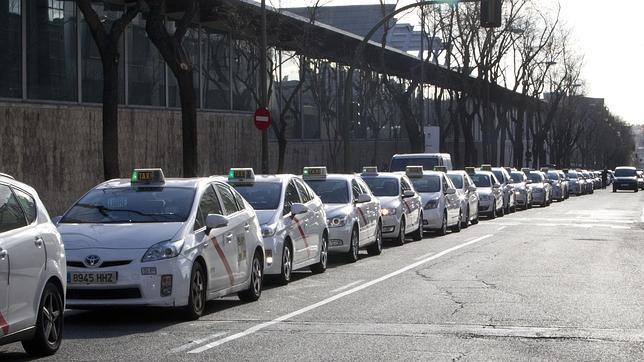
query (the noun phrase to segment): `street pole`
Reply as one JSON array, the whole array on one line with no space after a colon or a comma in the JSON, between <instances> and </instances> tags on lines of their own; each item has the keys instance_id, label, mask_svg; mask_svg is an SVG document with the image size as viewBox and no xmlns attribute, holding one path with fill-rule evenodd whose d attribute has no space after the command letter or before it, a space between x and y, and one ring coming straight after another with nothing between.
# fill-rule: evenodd
<instances>
[{"instance_id":1,"label":"street pole","mask_svg":"<svg viewBox=\"0 0 644 362\"><path fill-rule=\"evenodd\" d=\"M267 32L266 9L265 0L261 0L261 26L260 49L260 108L268 108L268 100L267 79L268 75L267 70ZM269 174L269 161L268 138L268 129L261 130L261 154L262 160L261 162L262 174Z\"/></svg>"}]
</instances>

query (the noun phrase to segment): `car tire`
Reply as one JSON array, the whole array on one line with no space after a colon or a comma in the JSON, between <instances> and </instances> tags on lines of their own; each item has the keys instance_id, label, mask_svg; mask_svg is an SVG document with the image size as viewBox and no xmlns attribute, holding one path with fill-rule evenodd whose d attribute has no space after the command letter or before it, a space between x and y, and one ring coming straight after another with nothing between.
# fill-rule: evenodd
<instances>
[{"instance_id":1,"label":"car tire","mask_svg":"<svg viewBox=\"0 0 644 362\"><path fill-rule=\"evenodd\" d=\"M370 245L367 249L368 255L373 256L380 255L382 251L382 226L380 222L379 221L377 228L376 235L376 239L374 243Z\"/></svg>"},{"instance_id":2,"label":"car tire","mask_svg":"<svg viewBox=\"0 0 644 362\"><path fill-rule=\"evenodd\" d=\"M348 262L353 263L357 261L359 257L359 236L358 227L354 225L353 229L352 230L350 244L350 249L349 251L346 255Z\"/></svg>"},{"instance_id":3,"label":"car tire","mask_svg":"<svg viewBox=\"0 0 644 362\"><path fill-rule=\"evenodd\" d=\"M498 214L499 217L504 217L505 215L505 209L502 207L501 206L500 212Z\"/></svg>"},{"instance_id":4,"label":"car tire","mask_svg":"<svg viewBox=\"0 0 644 362\"><path fill-rule=\"evenodd\" d=\"M438 234L439 236L443 236L447 234L447 213L448 212L444 211L443 214L442 224L440 229L438 230Z\"/></svg>"},{"instance_id":5,"label":"car tire","mask_svg":"<svg viewBox=\"0 0 644 362\"><path fill-rule=\"evenodd\" d=\"M189 295L188 303L184 308L183 313L185 320L197 320L202 316L205 309L207 285L205 272L202 264L198 262L194 262L192 268L190 276Z\"/></svg>"},{"instance_id":6,"label":"car tire","mask_svg":"<svg viewBox=\"0 0 644 362\"><path fill-rule=\"evenodd\" d=\"M290 282L292 277L293 257L293 253L292 248L290 243L284 243L282 254L281 271L278 277L278 283L281 285L286 285Z\"/></svg>"},{"instance_id":7,"label":"car tire","mask_svg":"<svg viewBox=\"0 0 644 362\"><path fill-rule=\"evenodd\" d=\"M258 300L261 296L262 288L264 265L263 260L259 252L260 251L256 251L253 257L250 273L250 280L248 289L239 293L238 294L239 299L244 302L253 302Z\"/></svg>"},{"instance_id":8,"label":"car tire","mask_svg":"<svg viewBox=\"0 0 644 362\"><path fill-rule=\"evenodd\" d=\"M464 229L468 228L469 226L470 216L469 207L468 210L466 212L465 221L461 220L461 228Z\"/></svg>"},{"instance_id":9,"label":"car tire","mask_svg":"<svg viewBox=\"0 0 644 362\"><path fill-rule=\"evenodd\" d=\"M418 241L422 240L423 236L423 227L422 222L423 218L423 214L424 213L420 212L418 224L418 228L413 232L411 236L414 241Z\"/></svg>"},{"instance_id":10,"label":"car tire","mask_svg":"<svg viewBox=\"0 0 644 362\"><path fill-rule=\"evenodd\" d=\"M399 234L397 238L395 240L394 238L394 243L399 246L404 245L405 241L405 221L404 217L401 221L399 228Z\"/></svg>"},{"instance_id":11,"label":"car tire","mask_svg":"<svg viewBox=\"0 0 644 362\"><path fill-rule=\"evenodd\" d=\"M315 274L320 274L325 272L327 268L328 256L328 238L326 234L323 234L323 237L321 245L320 254L320 259L318 263L311 265L310 270Z\"/></svg>"},{"instance_id":12,"label":"car tire","mask_svg":"<svg viewBox=\"0 0 644 362\"><path fill-rule=\"evenodd\" d=\"M39 304L34 336L33 339L22 342L22 346L29 355L37 357L49 356L55 354L60 347L63 335L64 323L64 307L62 294L58 287L49 281L45 286Z\"/></svg>"},{"instance_id":13,"label":"car tire","mask_svg":"<svg viewBox=\"0 0 644 362\"><path fill-rule=\"evenodd\" d=\"M461 230L461 221L463 218L462 212L461 214L459 210L459 219L455 225L453 227L452 225L451 231L454 233L459 233Z\"/></svg>"},{"instance_id":14,"label":"car tire","mask_svg":"<svg viewBox=\"0 0 644 362\"><path fill-rule=\"evenodd\" d=\"M497 215L496 210L496 206L494 205L490 214L489 218L493 220L494 219L496 219Z\"/></svg>"},{"instance_id":15,"label":"car tire","mask_svg":"<svg viewBox=\"0 0 644 362\"><path fill-rule=\"evenodd\" d=\"M479 215L478 213L476 218L471 220L471 224L474 225L478 224L479 222Z\"/></svg>"}]
</instances>

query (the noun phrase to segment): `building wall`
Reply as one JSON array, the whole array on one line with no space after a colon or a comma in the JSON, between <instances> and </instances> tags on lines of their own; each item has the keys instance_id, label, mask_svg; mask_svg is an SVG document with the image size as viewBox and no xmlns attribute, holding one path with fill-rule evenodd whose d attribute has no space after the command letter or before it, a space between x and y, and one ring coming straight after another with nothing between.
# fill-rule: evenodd
<instances>
[{"instance_id":1,"label":"building wall","mask_svg":"<svg viewBox=\"0 0 644 362\"><path fill-rule=\"evenodd\" d=\"M37 189L52 215L60 214L74 201L103 180L102 151L101 109L97 106L69 104L15 103L0 103L0 172L8 173ZM177 177L182 175L181 124L180 111L163 109L125 108L120 109L119 121L121 176L128 177L132 169L138 167L162 167L167 177ZM254 127L249 113L200 112L198 116L198 146L200 175L226 174L229 167L252 167L259 170L261 163L260 134ZM293 141L288 144L285 160L285 172L300 173L305 165L329 165L331 171L342 165L341 147L335 161L330 156L328 140L311 141ZM354 171L365 165L386 165L394 153L407 151L405 140L382 141L367 140L352 142ZM277 144L270 142L270 163L272 172L276 170L278 152Z\"/></svg>"}]
</instances>

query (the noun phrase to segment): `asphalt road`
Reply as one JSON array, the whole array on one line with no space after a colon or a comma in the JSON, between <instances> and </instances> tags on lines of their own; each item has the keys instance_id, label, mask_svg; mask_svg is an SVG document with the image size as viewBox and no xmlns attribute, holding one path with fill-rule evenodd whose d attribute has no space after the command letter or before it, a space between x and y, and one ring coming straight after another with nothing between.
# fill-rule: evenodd
<instances>
[{"instance_id":1,"label":"asphalt road","mask_svg":"<svg viewBox=\"0 0 644 362\"><path fill-rule=\"evenodd\" d=\"M479 225L442 237L427 236L424 240L386 249L380 257L367 257L365 252L355 265L332 259L326 274L297 273L295 281L285 287L267 286L259 302L244 305L234 297L210 302L206 315L196 322L182 322L169 310L70 311L66 313L65 339L59 353L48 359L61 361L114 360L424 360L644 360L644 193L613 193L601 190L590 196L574 197L560 204L519 212L494 220L483 220ZM22 359L26 357L18 343L0 347L0 360Z\"/></svg>"}]
</instances>

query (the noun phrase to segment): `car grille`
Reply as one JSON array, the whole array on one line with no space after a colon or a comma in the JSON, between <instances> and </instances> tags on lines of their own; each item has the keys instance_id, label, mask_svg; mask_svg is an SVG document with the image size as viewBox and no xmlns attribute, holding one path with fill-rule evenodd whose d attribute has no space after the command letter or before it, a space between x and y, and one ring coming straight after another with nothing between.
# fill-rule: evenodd
<instances>
[{"instance_id":1,"label":"car grille","mask_svg":"<svg viewBox=\"0 0 644 362\"><path fill-rule=\"evenodd\" d=\"M104 262L99 266L96 268L106 268L110 267L121 266L130 264L133 260L118 260L114 261L106 261ZM84 268L89 268L81 261L67 261L67 267Z\"/></svg>"},{"instance_id":2,"label":"car grille","mask_svg":"<svg viewBox=\"0 0 644 362\"><path fill-rule=\"evenodd\" d=\"M71 289L67 288L67 299L89 300L116 299L132 299L141 298L141 294L139 288L126 288L104 289Z\"/></svg>"}]
</instances>

